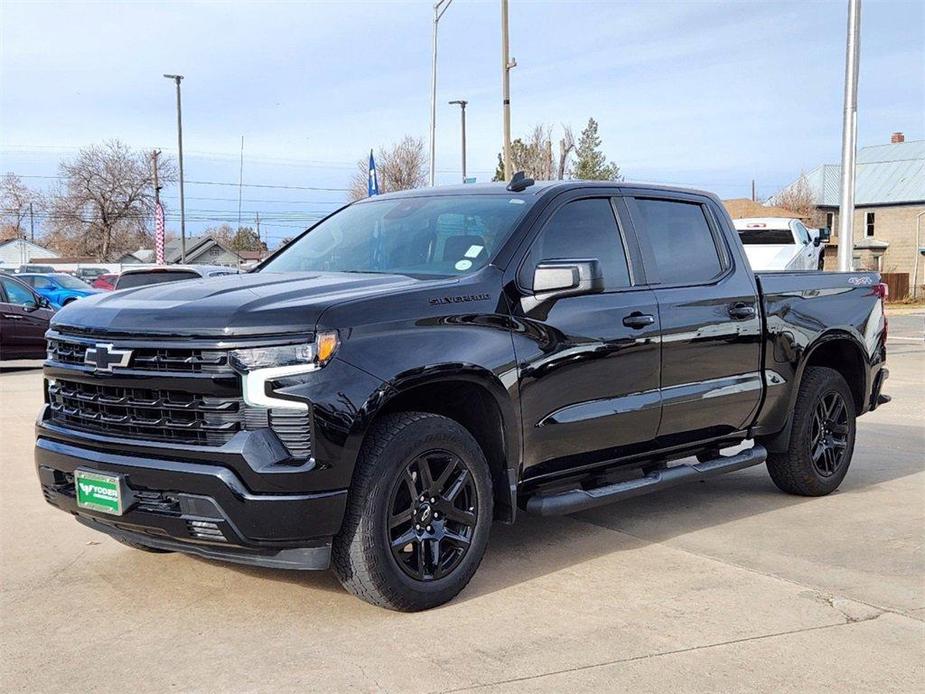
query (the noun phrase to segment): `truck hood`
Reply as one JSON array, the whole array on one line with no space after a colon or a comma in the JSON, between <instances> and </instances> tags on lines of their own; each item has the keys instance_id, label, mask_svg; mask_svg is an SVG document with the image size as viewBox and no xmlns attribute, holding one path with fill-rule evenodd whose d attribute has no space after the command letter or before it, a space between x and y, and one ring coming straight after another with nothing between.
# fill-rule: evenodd
<instances>
[{"instance_id":1,"label":"truck hood","mask_svg":"<svg viewBox=\"0 0 925 694\"><path fill-rule=\"evenodd\" d=\"M80 332L106 334L215 337L229 337L312 332L325 309L338 303L409 288L426 282L405 276L343 273L275 273L263 272L172 282L92 295L69 305L57 313L51 325L55 329L69 328ZM446 280L425 280L440 283Z\"/></svg>"},{"instance_id":2,"label":"truck hood","mask_svg":"<svg viewBox=\"0 0 925 694\"><path fill-rule=\"evenodd\" d=\"M781 271L786 269L788 265L798 254L801 247L795 244L778 245L756 244L747 244L743 246L747 257L753 271Z\"/></svg>"}]
</instances>

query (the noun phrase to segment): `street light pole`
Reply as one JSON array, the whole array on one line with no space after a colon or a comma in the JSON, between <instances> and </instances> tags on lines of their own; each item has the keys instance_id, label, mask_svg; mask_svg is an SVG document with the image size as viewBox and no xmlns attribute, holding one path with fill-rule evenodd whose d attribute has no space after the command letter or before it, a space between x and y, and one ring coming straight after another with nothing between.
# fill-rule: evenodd
<instances>
[{"instance_id":1,"label":"street light pole","mask_svg":"<svg viewBox=\"0 0 925 694\"><path fill-rule=\"evenodd\" d=\"M186 260L185 214L184 187L183 158L182 123L181 110L181 90L180 85L183 75L163 74L165 78L174 80L176 85L178 148L179 174L180 220L181 230L181 263L185 264Z\"/></svg>"},{"instance_id":2,"label":"street light pole","mask_svg":"<svg viewBox=\"0 0 925 694\"><path fill-rule=\"evenodd\" d=\"M466 165L466 107L469 101L463 100L455 100L448 103L452 105L459 105L461 108L462 150L462 181L465 185L467 176Z\"/></svg>"},{"instance_id":3,"label":"street light pole","mask_svg":"<svg viewBox=\"0 0 925 694\"><path fill-rule=\"evenodd\" d=\"M452 0L439 0L433 4L434 17L433 19L432 42L432 77L431 100L430 141L429 184L432 188L435 184L435 140L436 106L437 60L437 33L439 21L452 2Z\"/></svg>"},{"instance_id":4,"label":"street light pole","mask_svg":"<svg viewBox=\"0 0 925 694\"><path fill-rule=\"evenodd\" d=\"M848 11L844 105L842 148L841 194L839 212L839 231L838 266L840 271L851 271L853 263L853 229L855 182L855 172L857 137L857 97L860 19L861 4L860 0L849 0Z\"/></svg>"},{"instance_id":5,"label":"street light pole","mask_svg":"<svg viewBox=\"0 0 925 694\"><path fill-rule=\"evenodd\" d=\"M508 0L501 0L502 62L503 127L503 140L504 172L505 180L510 180L513 175L513 169L511 149L510 102L510 71L517 63L509 57Z\"/></svg>"}]
</instances>

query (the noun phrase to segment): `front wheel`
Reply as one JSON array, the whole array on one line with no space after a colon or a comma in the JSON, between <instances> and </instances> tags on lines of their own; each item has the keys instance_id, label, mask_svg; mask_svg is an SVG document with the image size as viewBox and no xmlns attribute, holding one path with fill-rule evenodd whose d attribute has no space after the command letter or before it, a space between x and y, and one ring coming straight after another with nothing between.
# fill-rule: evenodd
<instances>
[{"instance_id":1,"label":"front wheel","mask_svg":"<svg viewBox=\"0 0 925 694\"><path fill-rule=\"evenodd\" d=\"M847 472L853 452L856 428L856 416L854 400L846 382L838 371L822 367L808 367L801 382L793 415L789 444L786 451L771 453L768 457L767 466L773 482L784 492L805 496L819 496L828 494L837 489Z\"/></svg>"},{"instance_id":2,"label":"front wheel","mask_svg":"<svg viewBox=\"0 0 925 694\"><path fill-rule=\"evenodd\" d=\"M371 604L401 611L417 611L435 607L452 599L466 586L480 564L487 544L493 512L492 487L488 465L480 447L468 431L454 420L430 413L405 412L386 416L373 427L362 449L355 471L343 527L332 546L332 565L345 589Z\"/></svg>"}]
</instances>

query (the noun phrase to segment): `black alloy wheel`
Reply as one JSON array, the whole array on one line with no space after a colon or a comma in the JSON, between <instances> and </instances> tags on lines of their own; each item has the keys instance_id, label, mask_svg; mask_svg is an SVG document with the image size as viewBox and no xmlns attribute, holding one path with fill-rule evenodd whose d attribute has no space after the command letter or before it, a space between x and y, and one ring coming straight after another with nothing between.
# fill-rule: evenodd
<instances>
[{"instance_id":1,"label":"black alloy wheel","mask_svg":"<svg viewBox=\"0 0 925 694\"><path fill-rule=\"evenodd\" d=\"M389 498L387 531L392 557L405 574L418 581L433 581L451 573L463 560L471 545L478 517L478 497L473 476L461 458L450 451L437 449L426 452L413 459L394 482Z\"/></svg>"},{"instance_id":2,"label":"black alloy wheel","mask_svg":"<svg viewBox=\"0 0 925 694\"><path fill-rule=\"evenodd\" d=\"M844 461L848 443L848 411L844 400L838 392L830 392L820 400L813 414L811 445L811 455L814 467L821 477L830 477L836 473Z\"/></svg>"},{"instance_id":3,"label":"black alloy wheel","mask_svg":"<svg viewBox=\"0 0 925 694\"><path fill-rule=\"evenodd\" d=\"M780 434L757 440L768 447L767 467L773 481L782 491L803 496L822 496L835 491L843 480L851 463L856 433L856 400L843 375L830 368L810 365L806 369L800 382L789 426Z\"/></svg>"}]
</instances>

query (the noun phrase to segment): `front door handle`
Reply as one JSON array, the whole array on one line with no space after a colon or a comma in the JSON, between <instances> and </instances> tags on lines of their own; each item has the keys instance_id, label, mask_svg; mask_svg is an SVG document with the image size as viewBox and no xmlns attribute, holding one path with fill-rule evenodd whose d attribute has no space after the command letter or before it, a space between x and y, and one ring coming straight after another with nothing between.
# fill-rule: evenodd
<instances>
[{"instance_id":1,"label":"front door handle","mask_svg":"<svg viewBox=\"0 0 925 694\"><path fill-rule=\"evenodd\" d=\"M730 316L735 319L748 319L756 317L756 312L754 306L743 303L737 303L731 306L730 306L728 311Z\"/></svg>"},{"instance_id":2,"label":"front door handle","mask_svg":"<svg viewBox=\"0 0 925 694\"><path fill-rule=\"evenodd\" d=\"M18 320L22 320L23 317L19 315L15 314L3 314L3 317L9 319Z\"/></svg>"},{"instance_id":3,"label":"front door handle","mask_svg":"<svg viewBox=\"0 0 925 694\"><path fill-rule=\"evenodd\" d=\"M637 312L635 312L623 318L623 324L628 327L636 329L641 329L655 323L655 317L649 314L644 314Z\"/></svg>"}]
</instances>

